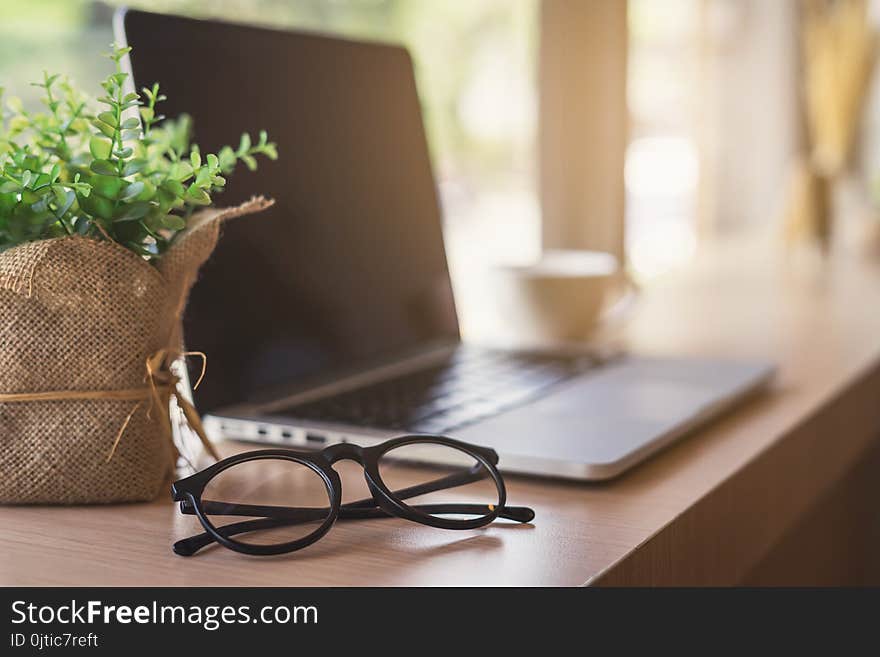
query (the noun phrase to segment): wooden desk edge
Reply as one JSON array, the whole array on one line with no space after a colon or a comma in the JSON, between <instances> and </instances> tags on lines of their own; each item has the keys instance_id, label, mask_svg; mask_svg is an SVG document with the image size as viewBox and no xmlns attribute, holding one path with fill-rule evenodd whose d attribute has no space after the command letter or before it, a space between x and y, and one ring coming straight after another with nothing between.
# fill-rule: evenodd
<instances>
[{"instance_id":1,"label":"wooden desk edge","mask_svg":"<svg viewBox=\"0 0 880 657\"><path fill-rule=\"evenodd\" d=\"M875 360L828 402L800 421L732 476L721 482L707 494L623 558L588 580L585 584L599 586L657 586L728 585L740 583L747 574L809 509L819 492L830 489L869 450L879 444L880 410L876 392L880 389L880 360ZM829 446L828 436L842 438Z\"/></svg>"}]
</instances>

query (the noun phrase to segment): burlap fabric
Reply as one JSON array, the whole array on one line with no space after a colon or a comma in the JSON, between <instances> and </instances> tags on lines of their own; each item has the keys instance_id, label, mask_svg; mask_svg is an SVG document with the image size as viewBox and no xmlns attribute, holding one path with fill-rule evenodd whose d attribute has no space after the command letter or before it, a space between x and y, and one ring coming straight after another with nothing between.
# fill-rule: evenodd
<instances>
[{"instance_id":1,"label":"burlap fabric","mask_svg":"<svg viewBox=\"0 0 880 657\"><path fill-rule=\"evenodd\" d=\"M156 267L118 244L75 236L27 243L0 254L0 394L11 398L16 393L55 393L67 391L117 391L145 389L145 362L161 349L178 354L182 343L180 317L200 266L215 248L221 221L264 209L272 202L256 198L236 208L203 210L191 218L190 227L176 239ZM159 423L168 419L168 411L129 399L52 399L47 400L0 402L0 503L102 503L152 500L165 487L173 466L174 447Z\"/></svg>"}]
</instances>

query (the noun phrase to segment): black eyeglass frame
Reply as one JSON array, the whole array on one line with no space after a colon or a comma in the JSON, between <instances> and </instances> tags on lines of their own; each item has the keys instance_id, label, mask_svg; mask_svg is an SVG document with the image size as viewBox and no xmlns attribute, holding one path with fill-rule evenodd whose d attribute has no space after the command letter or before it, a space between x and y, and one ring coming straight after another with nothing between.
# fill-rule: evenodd
<instances>
[{"instance_id":1,"label":"black eyeglass frame","mask_svg":"<svg viewBox=\"0 0 880 657\"><path fill-rule=\"evenodd\" d=\"M506 487L497 466L499 458L495 450L440 436L415 434L397 437L371 447L364 447L351 443L333 444L319 451L305 451L283 448L249 451L228 457L189 477L176 481L171 488L173 500L180 503L181 512L196 515L210 538L228 548L241 553L253 555L275 555L297 551L315 543L327 533L342 513L348 518L361 518L393 516L441 529L464 530L484 527L500 517L528 523L534 518L534 511L524 507L506 507ZM329 513L321 525L307 536L285 543L266 545L246 543L230 538L234 533L251 530L242 528L248 523L256 524L264 521L254 520L218 528L209 519L201 496L208 483L221 472L242 463L261 459L286 459L307 467L320 476L326 488L330 502ZM383 482L379 469L379 459L389 451L409 444L434 444L459 450L473 458L488 471L496 486L499 498L497 505L452 504L448 505L407 505L403 499L476 481L482 478L461 473L394 492ZM342 505L342 481L332 466L340 460L353 460L361 465L372 498ZM173 549L178 555L189 556L209 542L195 536L176 542ZM426 512L441 513L476 513L478 509L488 511L484 515L470 519L443 518ZM260 509L266 510L270 507L248 507L256 512L243 515L260 515ZM283 520L270 523L269 527L284 524ZM272 511L285 510L281 507L272 507Z\"/></svg>"}]
</instances>

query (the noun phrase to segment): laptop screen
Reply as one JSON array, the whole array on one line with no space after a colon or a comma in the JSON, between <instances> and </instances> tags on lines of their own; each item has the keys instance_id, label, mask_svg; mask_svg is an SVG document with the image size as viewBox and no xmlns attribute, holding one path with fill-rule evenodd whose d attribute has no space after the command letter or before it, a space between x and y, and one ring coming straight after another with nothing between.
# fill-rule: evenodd
<instances>
[{"instance_id":1,"label":"laptop screen","mask_svg":"<svg viewBox=\"0 0 880 657\"><path fill-rule=\"evenodd\" d=\"M129 11L123 20L137 88L159 81L167 99L162 112L170 117L187 111L194 119L195 140L206 154L229 142L235 148L241 132L265 129L280 148L277 162L261 159L256 173L239 166L215 204L234 205L258 193L276 199L275 206L261 214L226 223L218 246L193 288L184 320L185 347L208 354L208 375L194 396L201 412L263 398L431 344L459 338L441 231L441 219L410 58L403 48Z\"/></svg>"}]
</instances>

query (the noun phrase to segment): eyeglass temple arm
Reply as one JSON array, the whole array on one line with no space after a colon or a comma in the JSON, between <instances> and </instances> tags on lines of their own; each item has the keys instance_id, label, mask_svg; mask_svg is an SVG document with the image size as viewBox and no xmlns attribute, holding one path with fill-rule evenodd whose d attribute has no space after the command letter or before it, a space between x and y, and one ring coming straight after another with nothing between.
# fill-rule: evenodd
<instances>
[{"instance_id":1,"label":"eyeglass temple arm","mask_svg":"<svg viewBox=\"0 0 880 657\"><path fill-rule=\"evenodd\" d=\"M394 495L397 499L403 500L442 490L446 490L478 481L484 478L482 466L478 464L466 472L456 473L417 485L393 491ZM374 498L367 498L344 505L351 507L357 507L372 506L376 504Z\"/></svg>"},{"instance_id":2,"label":"eyeglass temple arm","mask_svg":"<svg viewBox=\"0 0 880 657\"><path fill-rule=\"evenodd\" d=\"M293 525L311 521L321 521L327 516L327 509L244 505L232 505L220 502L202 501L205 513L223 515L257 515L266 517L226 525L217 530L226 537L242 533ZM488 505L466 504L426 504L411 507L426 514L464 514L481 515L486 513ZM204 532L176 542L173 546L174 552L182 556L190 556L215 540L210 534ZM378 507L366 508L346 506L340 508L339 519L344 520L386 518L394 516ZM504 507L499 514L500 517L524 523L530 522L534 517L534 511L526 507ZM181 502L181 512L190 514L195 513L191 503L186 507Z\"/></svg>"},{"instance_id":3,"label":"eyeglass temple arm","mask_svg":"<svg viewBox=\"0 0 880 657\"><path fill-rule=\"evenodd\" d=\"M259 505L244 505L202 500L201 506L207 515L247 516L304 522L321 520L327 516L328 508L271 506ZM483 515L494 510L494 506L481 504L446 503L448 504L434 504L414 505L410 508L429 514L446 513L478 514ZM347 504L340 507L339 519L366 519L383 517L391 515L378 507L364 507ZM499 512L499 517L522 522L530 522L534 517L534 512L526 507L506 507ZM181 512L185 514L194 514L192 503L187 501L181 504Z\"/></svg>"}]
</instances>

